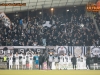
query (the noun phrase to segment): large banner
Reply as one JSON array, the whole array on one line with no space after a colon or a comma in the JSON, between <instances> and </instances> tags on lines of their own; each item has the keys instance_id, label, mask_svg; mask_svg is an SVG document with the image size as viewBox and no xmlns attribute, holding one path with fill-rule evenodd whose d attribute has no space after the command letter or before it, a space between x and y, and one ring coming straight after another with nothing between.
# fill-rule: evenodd
<instances>
[{"instance_id":1,"label":"large banner","mask_svg":"<svg viewBox=\"0 0 100 75\"><path fill-rule=\"evenodd\" d=\"M5 55L9 55L11 53L15 54L17 52L19 54L24 53L29 54L38 52L43 53L47 51L49 49L47 48L52 49L54 49L52 50L59 54L62 54L73 55L71 56L75 55L76 56L89 54L90 52L90 54L93 58L96 54L97 55L100 57L100 46L50 46L52 47L48 46L46 47L44 46L0 46L0 57L3 57Z\"/></svg>"},{"instance_id":2,"label":"large banner","mask_svg":"<svg viewBox=\"0 0 100 75\"><path fill-rule=\"evenodd\" d=\"M80 46L75 46L74 49L74 55L77 57L82 55L82 47Z\"/></svg>"},{"instance_id":3,"label":"large banner","mask_svg":"<svg viewBox=\"0 0 100 75\"><path fill-rule=\"evenodd\" d=\"M93 56L98 55L100 58L100 46L91 46L90 49L91 57L95 57Z\"/></svg>"},{"instance_id":4,"label":"large banner","mask_svg":"<svg viewBox=\"0 0 100 75\"><path fill-rule=\"evenodd\" d=\"M25 53L26 53L26 55L37 53L37 52L44 53L45 46L14 46L14 55L17 51L18 54Z\"/></svg>"},{"instance_id":5,"label":"large banner","mask_svg":"<svg viewBox=\"0 0 100 75\"><path fill-rule=\"evenodd\" d=\"M88 52L89 54L90 49L89 51L90 48L87 46L56 46L56 52L62 54L62 53L66 53L67 55L71 55L71 56L75 55L76 57L79 56L84 55L85 56Z\"/></svg>"},{"instance_id":6,"label":"large banner","mask_svg":"<svg viewBox=\"0 0 100 75\"><path fill-rule=\"evenodd\" d=\"M0 46L0 57L4 57L5 55L8 56L11 54L9 53L14 53L12 54L18 53L19 54L26 53L27 55L39 52L42 53L44 53L45 47L46 46Z\"/></svg>"},{"instance_id":7,"label":"large banner","mask_svg":"<svg viewBox=\"0 0 100 75\"><path fill-rule=\"evenodd\" d=\"M74 54L76 57L81 56L85 56L89 51L87 46L74 46Z\"/></svg>"},{"instance_id":8,"label":"large banner","mask_svg":"<svg viewBox=\"0 0 100 75\"><path fill-rule=\"evenodd\" d=\"M56 53L60 55L63 54L67 54L68 56L68 46L56 46Z\"/></svg>"},{"instance_id":9,"label":"large banner","mask_svg":"<svg viewBox=\"0 0 100 75\"><path fill-rule=\"evenodd\" d=\"M90 53L90 47L86 46L56 46L55 51L56 49L56 53L60 54L64 54L65 52L65 54L73 56L74 55L77 57L83 55L84 56L88 53Z\"/></svg>"},{"instance_id":10,"label":"large banner","mask_svg":"<svg viewBox=\"0 0 100 75\"><path fill-rule=\"evenodd\" d=\"M7 56L11 55L9 54L15 52L13 51L14 47L12 46L0 46L0 57L4 57L5 55Z\"/></svg>"}]
</instances>

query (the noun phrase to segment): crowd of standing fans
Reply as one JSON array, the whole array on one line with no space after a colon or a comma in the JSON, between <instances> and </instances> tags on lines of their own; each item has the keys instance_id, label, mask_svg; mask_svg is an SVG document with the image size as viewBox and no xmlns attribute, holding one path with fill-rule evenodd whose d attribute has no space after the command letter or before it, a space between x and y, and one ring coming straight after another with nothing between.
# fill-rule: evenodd
<instances>
[{"instance_id":1,"label":"crowd of standing fans","mask_svg":"<svg viewBox=\"0 0 100 75\"><path fill-rule=\"evenodd\" d=\"M98 27L100 31L100 14L96 14L95 18L96 20L96 22L98 26Z\"/></svg>"},{"instance_id":2,"label":"crowd of standing fans","mask_svg":"<svg viewBox=\"0 0 100 75\"><path fill-rule=\"evenodd\" d=\"M97 33L95 26L92 19L91 18L86 16L85 13L84 13L78 9L74 9L69 11L68 15L60 14L52 14L54 15L45 14L43 18L39 16L38 15L34 17L35 16L29 16L28 19L25 15L25 17L20 19L21 20L16 20L12 21L12 23L11 28L5 27L1 21L0 28L0 45L3 46L36 46L34 45L47 46L65 45L72 46L91 46L91 45L95 46L99 46L100 44L100 37ZM42 25L46 23L46 21L50 21L50 27L46 26L44 26Z\"/></svg>"}]
</instances>

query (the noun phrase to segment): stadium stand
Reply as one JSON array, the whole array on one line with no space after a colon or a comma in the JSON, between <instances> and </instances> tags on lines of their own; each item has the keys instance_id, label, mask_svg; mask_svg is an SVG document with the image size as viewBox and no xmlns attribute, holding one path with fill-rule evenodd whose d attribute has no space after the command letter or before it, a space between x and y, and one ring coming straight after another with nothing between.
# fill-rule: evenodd
<instances>
[{"instance_id":1,"label":"stadium stand","mask_svg":"<svg viewBox=\"0 0 100 75\"><path fill-rule=\"evenodd\" d=\"M99 29L100 31L100 14L96 14L95 18Z\"/></svg>"},{"instance_id":2,"label":"stadium stand","mask_svg":"<svg viewBox=\"0 0 100 75\"><path fill-rule=\"evenodd\" d=\"M81 11L80 9L73 9L69 11L67 15L61 13L59 14L54 13L53 15L48 14L44 14L44 17L42 22L42 17L38 15L35 15L38 17L35 17L31 15L27 18L26 16L20 19L17 19L17 21L14 17L15 20L12 21L11 29L10 29L1 24L3 23L1 21L0 36L0 45L3 46L31 46L35 45L46 46L66 45L71 46L99 46L100 44L100 36L98 35L92 19L91 18L86 16L83 8ZM47 21L51 22L47 24L46 24L47 22ZM42 26L45 24L47 25L47 26ZM48 24L51 25L50 27L49 25L48 27ZM97 23L99 21L98 19Z\"/></svg>"}]
</instances>

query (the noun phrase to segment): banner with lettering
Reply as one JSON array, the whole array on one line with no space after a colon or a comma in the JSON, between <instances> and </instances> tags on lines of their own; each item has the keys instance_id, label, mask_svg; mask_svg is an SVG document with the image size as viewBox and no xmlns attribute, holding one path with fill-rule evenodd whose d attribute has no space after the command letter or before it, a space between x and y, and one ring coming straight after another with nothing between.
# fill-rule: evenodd
<instances>
[{"instance_id":1,"label":"banner with lettering","mask_svg":"<svg viewBox=\"0 0 100 75\"><path fill-rule=\"evenodd\" d=\"M25 53L26 55L33 54L38 52L43 53L45 48L45 46L14 46L14 54L17 52L19 54Z\"/></svg>"},{"instance_id":2,"label":"banner with lettering","mask_svg":"<svg viewBox=\"0 0 100 75\"><path fill-rule=\"evenodd\" d=\"M34 53L41 52L39 53L44 53L45 49L45 46L0 46L0 57L4 57L5 55L8 56L11 54L9 53L17 54L15 53L22 54L24 53L28 55Z\"/></svg>"},{"instance_id":3,"label":"banner with lettering","mask_svg":"<svg viewBox=\"0 0 100 75\"><path fill-rule=\"evenodd\" d=\"M7 56L11 55L9 54L14 52L14 50L13 52L14 48L13 46L0 46L0 57L4 57L5 55Z\"/></svg>"}]
</instances>

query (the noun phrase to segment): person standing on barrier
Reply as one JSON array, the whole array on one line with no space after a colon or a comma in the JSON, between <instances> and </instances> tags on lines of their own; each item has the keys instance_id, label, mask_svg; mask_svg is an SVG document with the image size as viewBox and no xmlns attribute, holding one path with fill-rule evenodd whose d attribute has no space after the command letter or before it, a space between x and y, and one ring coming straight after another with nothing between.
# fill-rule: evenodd
<instances>
[{"instance_id":1,"label":"person standing on barrier","mask_svg":"<svg viewBox=\"0 0 100 75\"><path fill-rule=\"evenodd\" d=\"M97 67L98 70L98 55L95 55L95 57L93 57L94 61L94 71Z\"/></svg>"},{"instance_id":2,"label":"person standing on barrier","mask_svg":"<svg viewBox=\"0 0 100 75\"><path fill-rule=\"evenodd\" d=\"M75 56L76 55L74 55L71 60L72 60L73 69L77 70L76 69L76 64L77 60Z\"/></svg>"},{"instance_id":3,"label":"person standing on barrier","mask_svg":"<svg viewBox=\"0 0 100 75\"><path fill-rule=\"evenodd\" d=\"M88 71L90 68L90 62L91 58L92 57L88 56L86 58L86 67Z\"/></svg>"}]
</instances>

